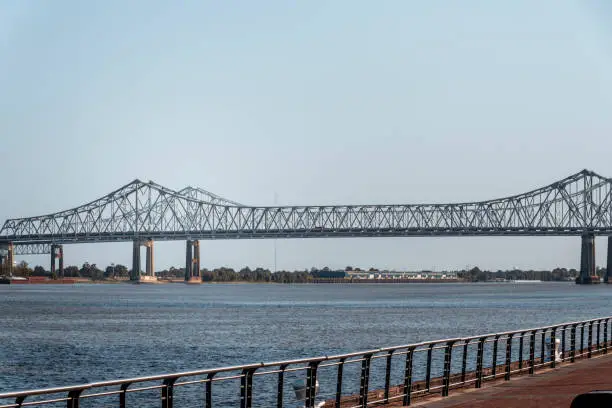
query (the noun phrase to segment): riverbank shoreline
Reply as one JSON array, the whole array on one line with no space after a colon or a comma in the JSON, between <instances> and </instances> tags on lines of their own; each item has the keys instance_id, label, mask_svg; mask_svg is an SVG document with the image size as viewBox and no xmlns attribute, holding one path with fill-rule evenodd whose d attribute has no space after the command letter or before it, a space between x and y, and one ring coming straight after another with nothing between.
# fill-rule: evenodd
<instances>
[{"instance_id":1,"label":"riverbank shoreline","mask_svg":"<svg viewBox=\"0 0 612 408\"><path fill-rule=\"evenodd\" d=\"M313 284L320 285L333 284L338 285L349 284L380 284L384 285L397 284L508 284L562 283L574 283L569 281L542 281L538 280L517 282L509 281L473 281L453 279L342 279L312 279L313 280L303 282L249 281L239 280L233 281L211 281L191 282L191 284L201 285L212 284L216 285L231 284L242 284L246 285L255 284L278 284L282 285L301 284ZM155 282L149 281L143 281L137 282L126 279L113 279L95 280L84 278L44 279L40 279L40 277L33 277L37 279L1 279L0 284L44 284L48 285L59 284L143 284L185 284L185 279L159 279Z\"/></svg>"},{"instance_id":2,"label":"riverbank shoreline","mask_svg":"<svg viewBox=\"0 0 612 408\"><path fill-rule=\"evenodd\" d=\"M458 280L428 279L393 279L395 280L375 279L341 280L332 280L315 279L305 282L243 281L215 281L191 282L191 284L198 284L205 285L210 284L214 285L233 284L242 284L246 285L255 284L262 284L266 285L271 284L287 285L296 284L314 284L319 285L336 284L382 284L386 285L393 284L451 284L474 283L488 283L486 282L473 282ZM182 284L186 283L184 279L159 279L155 282L151 281L143 281L137 282L126 279L116 280L111 279L105 280L93 280L85 278L66 278L62 279L4 279L0 283L5 284L17 284L21 285L42 284L50 285L57 284L143 284ZM492 283L501 283L499 282L489 282Z\"/></svg>"}]
</instances>

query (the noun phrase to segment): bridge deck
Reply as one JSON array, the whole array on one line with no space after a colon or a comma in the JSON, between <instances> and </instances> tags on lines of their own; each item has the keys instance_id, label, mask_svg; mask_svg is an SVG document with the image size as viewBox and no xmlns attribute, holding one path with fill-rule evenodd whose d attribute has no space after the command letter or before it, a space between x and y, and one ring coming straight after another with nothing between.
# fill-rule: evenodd
<instances>
[{"instance_id":1,"label":"bridge deck","mask_svg":"<svg viewBox=\"0 0 612 408\"><path fill-rule=\"evenodd\" d=\"M612 390L612 354L606 354L587 359L553 369L549 369L538 372L533 376L529 375L513 378L509 381L497 381L489 384L485 383L481 389L473 389L455 390L446 398L437 397L415 402L410 406L433 408L465 408L470 407L479 408L492 407L505 408L510 407L525 408L570 407L572 400L579 394L596 390Z\"/></svg>"}]
</instances>

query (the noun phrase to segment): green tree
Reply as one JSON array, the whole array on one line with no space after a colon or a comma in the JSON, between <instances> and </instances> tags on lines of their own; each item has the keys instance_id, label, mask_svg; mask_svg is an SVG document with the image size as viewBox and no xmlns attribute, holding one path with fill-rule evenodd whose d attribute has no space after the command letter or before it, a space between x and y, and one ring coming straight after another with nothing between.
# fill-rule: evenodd
<instances>
[{"instance_id":1,"label":"green tree","mask_svg":"<svg viewBox=\"0 0 612 408\"><path fill-rule=\"evenodd\" d=\"M73 265L69 266L64 269L64 276L67 277L80 277L80 271L78 267Z\"/></svg>"},{"instance_id":2,"label":"green tree","mask_svg":"<svg viewBox=\"0 0 612 408\"><path fill-rule=\"evenodd\" d=\"M87 262L85 262L79 271L81 277L90 278L91 278L91 265Z\"/></svg>"},{"instance_id":3,"label":"green tree","mask_svg":"<svg viewBox=\"0 0 612 408\"><path fill-rule=\"evenodd\" d=\"M25 261L20 261L14 269L14 273L16 276L27 277L31 276L31 275L33 271L29 267L28 263Z\"/></svg>"},{"instance_id":4,"label":"green tree","mask_svg":"<svg viewBox=\"0 0 612 408\"><path fill-rule=\"evenodd\" d=\"M46 276L47 272L45 270L42 266L37 266L34 268L33 275L34 276Z\"/></svg>"},{"instance_id":5,"label":"green tree","mask_svg":"<svg viewBox=\"0 0 612 408\"><path fill-rule=\"evenodd\" d=\"M96 281L105 279L104 278L104 272L97 267L96 264L92 264L91 266L90 264L90 276L92 280L96 280Z\"/></svg>"},{"instance_id":6,"label":"green tree","mask_svg":"<svg viewBox=\"0 0 612 408\"><path fill-rule=\"evenodd\" d=\"M104 277L109 278L114 278L115 276L115 270L114 266L107 266L104 273Z\"/></svg>"},{"instance_id":7,"label":"green tree","mask_svg":"<svg viewBox=\"0 0 612 408\"><path fill-rule=\"evenodd\" d=\"M117 264L116 266L115 264L115 276L122 277L128 277L129 275L129 271L127 267L121 264Z\"/></svg>"}]
</instances>

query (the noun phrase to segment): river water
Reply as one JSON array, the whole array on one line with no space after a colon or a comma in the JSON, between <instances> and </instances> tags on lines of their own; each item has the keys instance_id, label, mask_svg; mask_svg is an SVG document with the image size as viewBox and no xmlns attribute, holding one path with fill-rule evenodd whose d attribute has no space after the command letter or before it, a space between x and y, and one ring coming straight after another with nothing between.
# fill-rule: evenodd
<instances>
[{"instance_id":1,"label":"river water","mask_svg":"<svg viewBox=\"0 0 612 408\"><path fill-rule=\"evenodd\" d=\"M105 285L0 285L0 392L71 384L240 364L342 353L429 340L533 327L610 315L611 287L604 285L576 285L572 283L542 283L398 284L358 284L280 285L276 284L134 285L127 284Z\"/></svg>"}]
</instances>

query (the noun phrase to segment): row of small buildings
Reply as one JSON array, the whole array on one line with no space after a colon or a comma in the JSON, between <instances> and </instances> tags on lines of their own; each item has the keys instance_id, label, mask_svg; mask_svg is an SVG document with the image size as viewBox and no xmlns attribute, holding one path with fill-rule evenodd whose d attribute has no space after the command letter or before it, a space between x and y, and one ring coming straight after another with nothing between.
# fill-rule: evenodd
<instances>
[{"instance_id":1,"label":"row of small buildings","mask_svg":"<svg viewBox=\"0 0 612 408\"><path fill-rule=\"evenodd\" d=\"M450 271L421 271L417 272L403 271L388 271L386 270L380 271L331 270L319 270L317 271L312 271L311 275L316 278L323 279L366 279L370 280L375 279L387 280L398 279L429 280L457 280L457 273Z\"/></svg>"}]
</instances>

